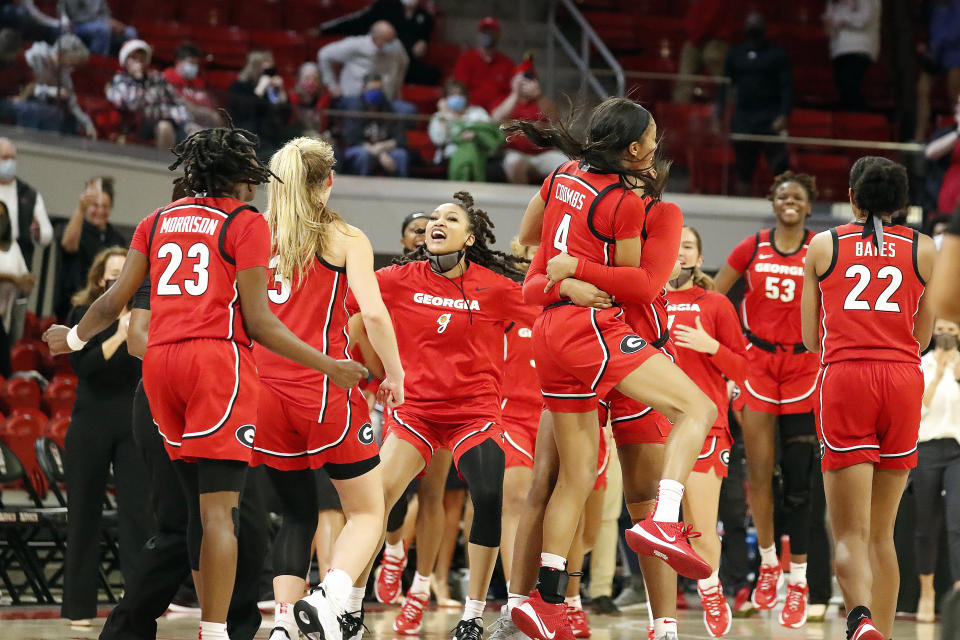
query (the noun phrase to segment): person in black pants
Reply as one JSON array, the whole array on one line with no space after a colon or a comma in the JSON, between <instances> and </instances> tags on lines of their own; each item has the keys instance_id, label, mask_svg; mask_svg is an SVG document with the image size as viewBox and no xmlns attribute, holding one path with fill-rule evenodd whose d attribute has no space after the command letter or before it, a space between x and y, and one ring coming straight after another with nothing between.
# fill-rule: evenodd
<instances>
[{"instance_id":1,"label":"person in black pants","mask_svg":"<svg viewBox=\"0 0 960 640\"><path fill-rule=\"evenodd\" d=\"M151 503L158 517L155 532L139 552L138 563L134 573L126 582L124 596L110 614L99 636L100 640L155 640L157 628L156 619L162 616L191 569L187 548L187 504L174 465L183 463L170 461L154 422L141 380L137 387L133 408L134 437L146 463L150 477ZM240 500L237 573L227 621L228 634L231 640L252 640L261 625L261 615L257 605L259 593L259 578L268 547L268 521L258 471L252 468ZM146 348L149 318L150 284L147 279L135 295L128 338L130 353L141 358Z\"/></svg>"},{"instance_id":2,"label":"person in black pants","mask_svg":"<svg viewBox=\"0 0 960 640\"><path fill-rule=\"evenodd\" d=\"M140 374L140 361L128 354L125 343L129 314L124 314L112 327L89 341L85 348L70 355L70 362L79 379L72 418L65 437L65 468L68 497L68 526L61 616L71 620L74 626L87 626L96 615L102 510L112 462L116 481L118 512L120 567L126 581L130 578L137 559L137 551L143 544L153 526L152 517L147 507L147 478L133 441L131 423L133 393ZM107 289L118 276L124 263L126 248L114 247L102 251L96 256L87 278L87 286L73 297L72 322L79 319L94 300Z\"/></svg>"}]
</instances>

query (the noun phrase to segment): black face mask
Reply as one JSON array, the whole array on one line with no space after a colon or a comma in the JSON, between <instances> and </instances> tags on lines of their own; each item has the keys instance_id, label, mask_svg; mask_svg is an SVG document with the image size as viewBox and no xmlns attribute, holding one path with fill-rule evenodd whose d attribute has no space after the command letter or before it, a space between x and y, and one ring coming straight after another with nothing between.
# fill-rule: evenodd
<instances>
[{"instance_id":1,"label":"black face mask","mask_svg":"<svg viewBox=\"0 0 960 640\"><path fill-rule=\"evenodd\" d=\"M684 286L693 276L696 267L682 267L679 274L668 282L674 289Z\"/></svg>"},{"instance_id":2,"label":"black face mask","mask_svg":"<svg viewBox=\"0 0 960 640\"><path fill-rule=\"evenodd\" d=\"M106 279L104 282L104 291L106 291L110 289L117 281L116 279Z\"/></svg>"},{"instance_id":3,"label":"black face mask","mask_svg":"<svg viewBox=\"0 0 960 640\"><path fill-rule=\"evenodd\" d=\"M12 227L8 215L0 216L0 243L5 244L12 242Z\"/></svg>"},{"instance_id":4,"label":"black face mask","mask_svg":"<svg viewBox=\"0 0 960 640\"><path fill-rule=\"evenodd\" d=\"M442 274L451 270L463 259L466 254L466 248L457 251L441 254L433 254L427 250L426 252L431 268L435 273Z\"/></svg>"}]
</instances>

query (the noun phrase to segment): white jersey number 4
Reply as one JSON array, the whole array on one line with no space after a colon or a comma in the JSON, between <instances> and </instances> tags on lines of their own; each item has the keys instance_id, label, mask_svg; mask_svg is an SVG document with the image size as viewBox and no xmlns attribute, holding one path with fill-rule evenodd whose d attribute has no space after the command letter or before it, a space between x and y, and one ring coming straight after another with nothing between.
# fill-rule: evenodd
<instances>
[{"instance_id":1,"label":"white jersey number 4","mask_svg":"<svg viewBox=\"0 0 960 640\"><path fill-rule=\"evenodd\" d=\"M564 253L569 253L567 246L567 240L572 217L569 213L565 213L556 231L554 241L554 247Z\"/></svg>"}]
</instances>

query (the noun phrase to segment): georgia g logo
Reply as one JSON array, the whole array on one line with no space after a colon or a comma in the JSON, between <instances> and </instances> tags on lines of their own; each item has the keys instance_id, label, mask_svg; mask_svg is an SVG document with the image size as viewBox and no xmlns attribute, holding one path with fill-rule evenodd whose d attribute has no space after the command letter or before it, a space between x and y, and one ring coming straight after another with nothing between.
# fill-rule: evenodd
<instances>
[{"instance_id":1,"label":"georgia g logo","mask_svg":"<svg viewBox=\"0 0 960 640\"><path fill-rule=\"evenodd\" d=\"M623 338L619 346L622 353L627 354L632 354L638 352L649 344L643 339L636 335L630 335L624 338Z\"/></svg>"},{"instance_id":2,"label":"georgia g logo","mask_svg":"<svg viewBox=\"0 0 960 640\"><path fill-rule=\"evenodd\" d=\"M243 425L238 428L235 434L238 441L244 446L252 449L254 442L255 430L256 430L255 426L251 424Z\"/></svg>"},{"instance_id":3,"label":"georgia g logo","mask_svg":"<svg viewBox=\"0 0 960 640\"><path fill-rule=\"evenodd\" d=\"M367 422L362 425L358 432L358 439L361 444L366 445L371 445L374 441L374 430L371 423Z\"/></svg>"},{"instance_id":4,"label":"georgia g logo","mask_svg":"<svg viewBox=\"0 0 960 640\"><path fill-rule=\"evenodd\" d=\"M719 457L721 462L724 466L729 467L730 459L730 449L725 449L720 452Z\"/></svg>"},{"instance_id":5,"label":"georgia g logo","mask_svg":"<svg viewBox=\"0 0 960 640\"><path fill-rule=\"evenodd\" d=\"M825 455L825 444L823 440L820 440L819 443L820 458L823 459Z\"/></svg>"}]
</instances>

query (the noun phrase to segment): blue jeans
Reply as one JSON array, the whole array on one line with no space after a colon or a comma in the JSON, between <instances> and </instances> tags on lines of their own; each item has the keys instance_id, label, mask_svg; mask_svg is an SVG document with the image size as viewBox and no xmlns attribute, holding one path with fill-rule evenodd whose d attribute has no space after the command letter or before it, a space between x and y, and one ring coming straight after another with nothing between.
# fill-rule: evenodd
<instances>
[{"instance_id":1,"label":"blue jeans","mask_svg":"<svg viewBox=\"0 0 960 640\"><path fill-rule=\"evenodd\" d=\"M72 30L88 47L90 53L109 57L113 38L111 26L109 20L96 20L72 24ZM118 42L123 42L137 37L137 32L133 27L127 26Z\"/></svg>"},{"instance_id":2,"label":"blue jeans","mask_svg":"<svg viewBox=\"0 0 960 640\"><path fill-rule=\"evenodd\" d=\"M345 149L344 155L345 173L357 175L368 175L374 170L380 167L378 159L361 145L355 145ZM389 174L396 177L407 177L408 153L406 149L400 148L395 148L387 153L393 160L396 165L396 170Z\"/></svg>"}]
</instances>

